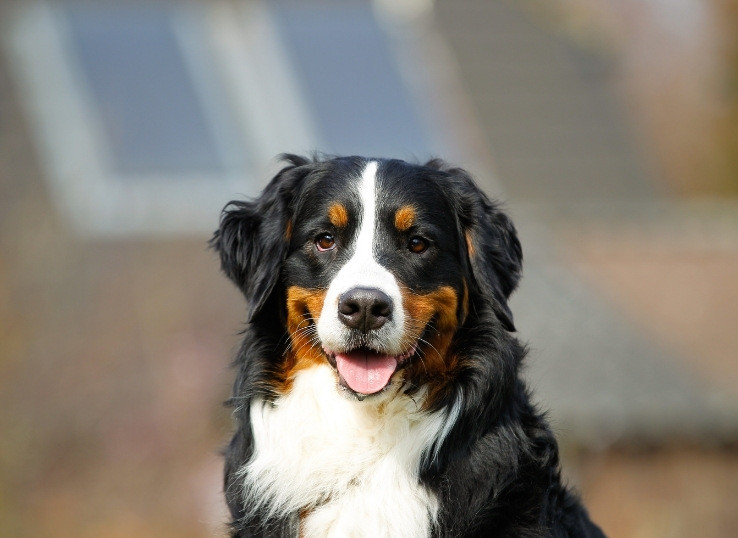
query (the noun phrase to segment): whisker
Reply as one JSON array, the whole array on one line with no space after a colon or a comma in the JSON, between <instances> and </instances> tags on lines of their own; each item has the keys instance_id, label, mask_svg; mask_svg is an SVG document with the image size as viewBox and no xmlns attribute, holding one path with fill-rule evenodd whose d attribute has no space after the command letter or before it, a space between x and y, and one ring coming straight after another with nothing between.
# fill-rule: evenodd
<instances>
[{"instance_id":1,"label":"whisker","mask_svg":"<svg viewBox=\"0 0 738 538\"><path fill-rule=\"evenodd\" d=\"M436 354L441 361L443 361L443 357L441 353L427 340L422 338L418 341L421 341L427 346L431 348Z\"/></svg>"}]
</instances>

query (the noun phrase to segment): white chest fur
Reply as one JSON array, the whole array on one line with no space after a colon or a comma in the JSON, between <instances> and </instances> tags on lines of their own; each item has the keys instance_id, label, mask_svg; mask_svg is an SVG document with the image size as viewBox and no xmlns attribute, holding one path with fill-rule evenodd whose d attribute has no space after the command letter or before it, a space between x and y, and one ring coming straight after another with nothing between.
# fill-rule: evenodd
<instances>
[{"instance_id":1,"label":"white chest fur","mask_svg":"<svg viewBox=\"0 0 738 538\"><path fill-rule=\"evenodd\" d=\"M301 531L305 537L427 537L438 508L434 494L418 482L419 460L443 431L444 413L421 413L416 402L404 395L382 395L360 402L351 400L339 392L333 371L326 365L301 371L295 379L292 390L273 405L258 401L252 403L250 412L255 442L255 457L241 470L248 506L283 515L305 510Z\"/></svg>"}]
</instances>

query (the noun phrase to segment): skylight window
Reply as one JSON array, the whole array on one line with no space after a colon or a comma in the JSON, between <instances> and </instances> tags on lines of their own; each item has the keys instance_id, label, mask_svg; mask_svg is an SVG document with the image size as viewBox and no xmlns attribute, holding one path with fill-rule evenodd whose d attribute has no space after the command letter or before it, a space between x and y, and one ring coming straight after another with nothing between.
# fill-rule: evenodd
<instances>
[{"instance_id":1,"label":"skylight window","mask_svg":"<svg viewBox=\"0 0 738 538\"><path fill-rule=\"evenodd\" d=\"M154 174L189 175L194 174L221 175L227 170L242 167L245 161L237 130L224 107L224 92L204 42L198 42L198 26L196 20L184 13L176 13L159 8L124 7L101 9L74 7L64 12L71 45L70 51L77 62L83 82L90 93L103 132L111 152L111 164L115 172L123 176ZM197 53L188 53L188 49L195 49Z\"/></svg>"},{"instance_id":2,"label":"skylight window","mask_svg":"<svg viewBox=\"0 0 738 538\"><path fill-rule=\"evenodd\" d=\"M376 18L371 3L328 4L318 8L304 4L276 2L273 9L275 21L315 117L320 118L317 128L322 141L335 153L405 157L409 155L426 156L433 152L410 91L403 81L398 64L386 34Z\"/></svg>"},{"instance_id":3,"label":"skylight window","mask_svg":"<svg viewBox=\"0 0 738 538\"><path fill-rule=\"evenodd\" d=\"M427 105L433 90L426 76L421 96L408 81L414 70L400 68L398 49L370 2L335 3L309 2L86 2L69 0L19 2L3 21L15 77L27 107L40 158L52 190L52 197L81 233L112 235L209 232L216 227L219 211L230 199L257 196L275 169L274 157L281 152L355 154L421 159L450 152L434 143L444 129L432 128Z\"/></svg>"}]
</instances>

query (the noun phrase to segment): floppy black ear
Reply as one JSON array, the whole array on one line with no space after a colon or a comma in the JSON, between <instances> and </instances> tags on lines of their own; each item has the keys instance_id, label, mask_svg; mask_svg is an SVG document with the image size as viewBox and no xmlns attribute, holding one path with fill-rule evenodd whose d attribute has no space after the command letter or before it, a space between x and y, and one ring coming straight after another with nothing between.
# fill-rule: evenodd
<instances>
[{"instance_id":1,"label":"floppy black ear","mask_svg":"<svg viewBox=\"0 0 738 538\"><path fill-rule=\"evenodd\" d=\"M441 161L431 161L430 166L448 173L454 190L457 211L472 275L477 288L484 298L490 302L496 315L508 331L515 331L513 317L507 302L511 294L516 288L522 274L522 250L514 225L505 213L480 190L467 172L458 168L450 168Z\"/></svg>"},{"instance_id":2,"label":"floppy black ear","mask_svg":"<svg viewBox=\"0 0 738 538\"><path fill-rule=\"evenodd\" d=\"M296 189L309 171L304 165L311 162L301 157L288 155L283 158L291 163L279 172L270 182L259 197L250 201L233 201L226 205L221 215L220 226L209 243L220 255L222 271L235 283L245 296L248 304L247 318L250 322L258 315L279 282L281 267L288 253L292 225L290 208Z\"/></svg>"},{"instance_id":3,"label":"floppy black ear","mask_svg":"<svg viewBox=\"0 0 738 538\"><path fill-rule=\"evenodd\" d=\"M468 227L465 236L467 250L472 270L476 283L485 296L493 298L493 310L508 331L515 331L513 316L509 308L507 301L519 282L522 271L522 249L513 223L496 205L492 203L480 192L481 196L479 203L475 204L473 220Z\"/></svg>"}]
</instances>

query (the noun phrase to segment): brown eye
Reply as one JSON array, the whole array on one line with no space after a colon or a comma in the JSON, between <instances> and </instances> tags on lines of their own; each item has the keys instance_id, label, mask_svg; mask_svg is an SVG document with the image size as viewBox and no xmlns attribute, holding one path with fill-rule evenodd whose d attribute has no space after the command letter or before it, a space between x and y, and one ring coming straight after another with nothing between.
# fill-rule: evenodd
<instances>
[{"instance_id":1,"label":"brown eye","mask_svg":"<svg viewBox=\"0 0 738 538\"><path fill-rule=\"evenodd\" d=\"M315 241L316 246L319 251L327 251L333 249L335 246L335 241L333 236L327 233L318 236Z\"/></svg>"},{"instance_id":2,"label":"brown eye","mask_svg":"<svg viewBox=\"0 0 738 538\"><path fill-rule=\"evenodd\" d=\"M410 239L408 243L408 249L413 253L418 254L424 252L428 248L428 244L426 240L420 237L415 236Z\"/></svg>"}]
</instances>

